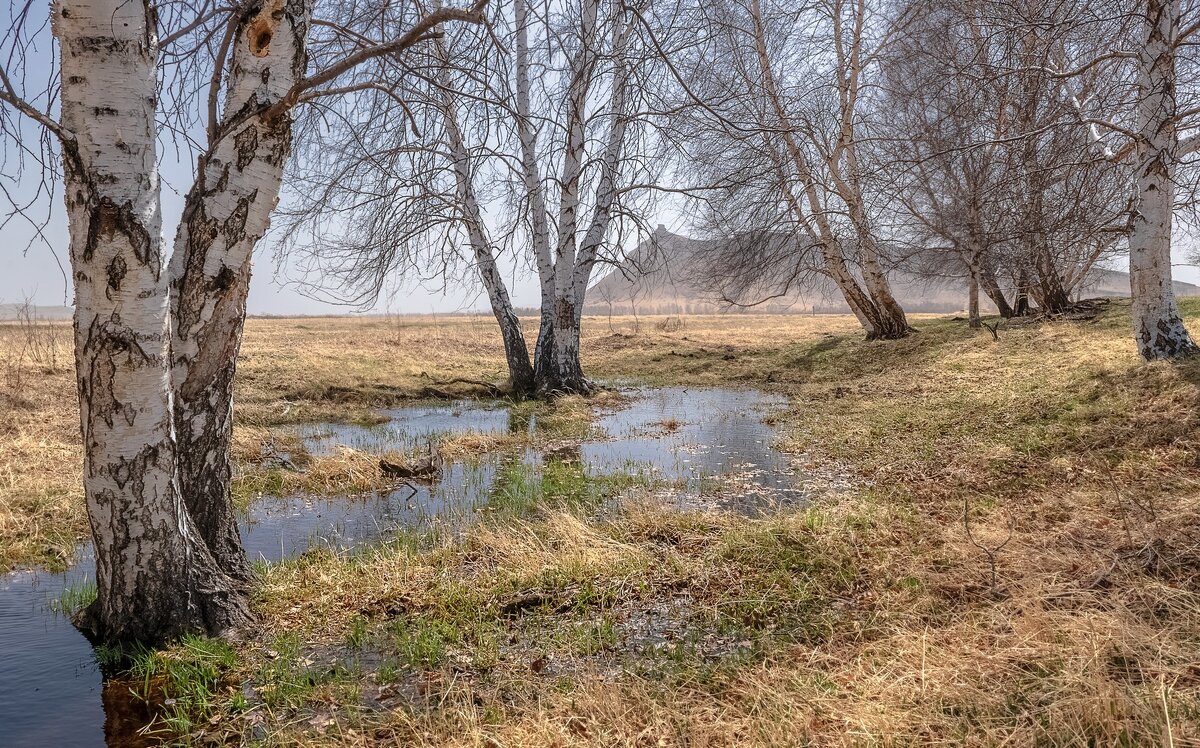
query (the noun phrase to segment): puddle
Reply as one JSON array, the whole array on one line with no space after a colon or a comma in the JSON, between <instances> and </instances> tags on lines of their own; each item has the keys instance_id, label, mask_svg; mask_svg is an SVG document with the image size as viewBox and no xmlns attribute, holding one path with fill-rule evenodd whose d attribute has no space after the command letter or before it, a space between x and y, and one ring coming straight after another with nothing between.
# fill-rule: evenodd
<instances>
[{"instance_id":1,"label":"puddle","mask_svg":"<svg viewBox=\"0 0 1200 748\"><path fill-rule=\"evenodd\" d=\"M729 390L664 388L629 391L633 399L627 408L601 414L595 425L603 435L564 452L568 459L578 459L590 475L626 472L674 482L671 495L681 506L716 505L749 514L770 506L800 502L804 495L787 457L772 449L774 430L763 418L787 401L760 393ZM95 564L85 546L68 572L23 571L0 577L0 651L4 652L0 676L0 746L121 746L127 748L158 743L137 734L147 718L122 682L103 681L90 646L66 619L51 610L66 590L90 582ZM241 523L244 543L251 558L278 561L318 546L346 549L385 537L398 529L436 525L460 528L476 510L486 505L499 471L498 456L447 465L432 487L415 483L390 492L350 498L266 498L255 504ZM328 452L339 445L376 453L414 448L439 435L477 431L497 433L537 428L529 417L516 417L507 407L471 402L458 402L384 411L390 421L375 427L321 424L300 428L299 433L314 453ZM531 464L541 464L544 455L531 452L521 458Z\"/></svg>"},{"instance_id":2,"label":"puddle","mask_svg":"<svg viewBox=\"0 0 1200 748\"><path fill-rule=\"evenodd\" d=\"M378 425L366 426L347 424L312 424L295 427L292 431L303 438L311 454L318 455L327 454L340 446L376 453L406 450L425 445L430 439L440 436L475 432L488 433L522 432L534 427L533 420L527 416L521 417L506 406L467 400L448 403L423 404L404 408L379 411L381 416L389 420Z\"/></svg>"},{"instance_id":3,"label":"puddle","mask_svg":"<svg viewBox=\"0 0 1200 748\"><path fill-rule=\"evenodd\" d=\"M625 471L684 483L676 495L679 505L689 507L714 505L748 514L780 505L794 504L804 499L789 458L773 448L776 430L763 419L786 406L786 399L753 391L714 389L660 388L634 391L635 400L627 407L600 417L596 425L610 438L603 441L585 442L580 448L580 459L592 475Z\"/></svg>"}]
</instances>

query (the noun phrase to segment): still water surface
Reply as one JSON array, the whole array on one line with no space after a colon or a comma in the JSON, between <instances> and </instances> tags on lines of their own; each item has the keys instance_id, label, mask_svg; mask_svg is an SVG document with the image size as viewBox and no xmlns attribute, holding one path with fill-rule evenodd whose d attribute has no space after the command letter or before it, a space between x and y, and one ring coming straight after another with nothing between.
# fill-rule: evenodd
<instances>
[{"instance_id":1,"label":"still water surface","mask_svg":"<svg viewBox=\"0 0 1200 748\"><path fill-rule=\"evenodd\" d=\"M595 436L579 446L578 458L591 476L629 471L675 482L679 502L686 506L704 493L717 493L719 503L740 512L803 500L788 458L773 448L774 429L763 420L786 401L757 392L715 389L660 388L629 391L631 404L598 417ZM43 746L103 746L129 748L156 743L138 734L151 716L120 681L104 682L88 642L53 608L66 589L82 587L93 578L94 564L90 547L84 545L65 574L31 570L0 576L0 748L39 748ZM318 545L345 551L402 529L464 525L486 502L497 475L498 457L447 464L433 484L348 498L266 497L256 503L242 520L242 537L250 558L271 561L286 559ZM504 405L468 401L385 410L388 422L372 427L317 423L299 429L310 450L317 454L344 446L381 453L415 446L448 433L499 432L537 428L529 418L518 418ZM541 455L527 452L523 459L539 465Z\"/></svg>"}]
</instances>

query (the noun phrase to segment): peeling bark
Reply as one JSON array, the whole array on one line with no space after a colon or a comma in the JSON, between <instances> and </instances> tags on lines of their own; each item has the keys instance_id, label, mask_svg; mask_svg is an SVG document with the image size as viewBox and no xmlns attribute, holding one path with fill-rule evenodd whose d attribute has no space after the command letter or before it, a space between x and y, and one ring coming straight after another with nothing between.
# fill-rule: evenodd
<instances>
[{"instance_id":1,"label":"peeling bark","mask_svg":"<svg viewBox=\"0 0 1200 748\"><path fill-rule=\"evenodd\" d=\"M168 291L162 264L161 219L155 133L157 43L153 10L147 0L59 0L53 8L54 30L61 46L62 126L76 138L63 144L64 196L70 231L70 255L75 288L76 364L84 454L84 489L96 554L97 599L76 621L94 640L160 642L188 632L219 634L245 626L251 618L244 595L220 569L194 526L178 490L169 373Z\"/></svg>"},{"instance_id":2,"label":"peeling bark","mask_svg":"<svg viewBox=\"0 0 1200 748\"><path fill-rule=\"evenodd\" d=\"M1137 187L1139 199L1132 216L1132 230L1129 238L1131 290L1135 339L1140 354L1147 359L1168 359L1196 352L1196 346L1184 325L1175 297L1172 280L1171 249L1174 202L1174 176L1178 158L1179 142L1175 122L1178 111L1176 95L1176 49L1179 42L1180 0L1147 0L1144 44L1137 49L1138 81L1137 119L1139 139L1137 149Z\"/></svg>"},{"instance_id":3,"label":"peeling bark","mask_svg":"<svg viewBox=\"0 0 1200 748\"><path fill-rule=\"evenodd\" d=\"M270 216L280 192L285 162L291 148L292 124L288 111L273 117L266 114L303 76L306 65L306 38L312 12L312 0L272 0L248 11L236 30L224 110L205 153L198 160L196 181L187 195L169 269L173 326L171 373L175 395L174 408L179 451L180 487L193 519L226 574L246 584L252 576L238 532L237 515L230 496L234 374L242 337L254 246L269 228Z\"/></svg>"}]
</instances>

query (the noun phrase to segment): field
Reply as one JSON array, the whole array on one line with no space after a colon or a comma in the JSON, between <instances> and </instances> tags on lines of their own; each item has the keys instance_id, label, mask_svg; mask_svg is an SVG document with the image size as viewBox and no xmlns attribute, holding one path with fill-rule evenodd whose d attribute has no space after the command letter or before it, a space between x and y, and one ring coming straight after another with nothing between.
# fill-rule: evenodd
<instances>
[{"instance_id":1,"label":"field","mask_svg":"<svg viewBox=\"0 0 1200 748\"><path fill-rule=\"evenodd\" d=\"M762 518L669 509L637 485L594 483L572 473L512 477L521 510L497 514L458 537L406 536L352 556L316 552L262 569L257 607L263 629L248 643L191 640L140 660L142 683L172 704L159 727L192 744L227 739L262 745L595 746L987 745L1188 745L1200 742L1200 364L1142 363L1130 340L1127 302L1115 301L1092 320L1001 327L997 340L948 317L916 317L918 333L900 342L862 342L851 317L717 316L586 319L584 365L598 380L756 388L785 395L791 404L780 420L782 444L807 470L834 468L853 476L853 489ZM480 395L480 388L449 379L501 379L502 353L490 318L255 319L248 324L237 386L238 497L247 502L279 478L256 459L281 424L318 420L371 420L375 409L444 391ZM80 449L65 327L55 357L46 353L49 330L0 326L0 565L63 564L86 529L79 486ZM335 493L371 487L370 464L316 458L289 488ZM568 439L588 417L588 404L571 399L543 412L556 439ZM1187 322L1200 331L1200 303L1186 301ZM620 508L597 512L595 499L616 497ZM462 449L505 449L478 439Z\"/></svg>"}]
</instances>

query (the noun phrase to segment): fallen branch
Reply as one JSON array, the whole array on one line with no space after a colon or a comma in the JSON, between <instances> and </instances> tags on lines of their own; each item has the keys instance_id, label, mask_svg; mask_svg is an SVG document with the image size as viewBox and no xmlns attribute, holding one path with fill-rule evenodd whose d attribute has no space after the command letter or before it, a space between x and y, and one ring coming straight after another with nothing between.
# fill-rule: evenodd
<instances>
[{"instance_id":1,"label":"fallen branch","mask_svg":"<svg viewBox=\"0 0 1200 748\"><path fill-rule=\"evenodd\" d=\"M414 478L426 478L436 475L440 470L441 462L432 442L430 442L428 455L420 461L413 464L404 464L392 462L383 459L379 460L379 466L384 475L395 478L407 479ZM410 489L416 490L410 485Z\"/></svg>"},{"instance_id":2,"label":"fallen branch","mask_svg":"<svg viewBox=\"0 0 1200 748\"><path fill-rule=\"evenodd\" d=\"M456 384L465 384L477 386L484 388L496 397L502 397L507 394L502 386L483 380L457 377L452 379L440 381L435 381L434 384L440 386L446 386Z\"/></svg>"},{"instance_id":3,"label":"fallen branch","mask_svg":"<svg viewBox=\"0 0 1200 748\"><path fill-rule=\"evenodd\" d=\"M1002 542L995 546L991 547L985 545L976 539L970 526L970 505L969 498L964 496L963 503L964 507L963 518L963 525L969 542L985 554L990 565L991 589L992 596L997 599L1001 597L998 581L997 555L1010 543L1014 533L1015 527L1010 517L1007 536Z\"/></svg>"}]
</instances>

